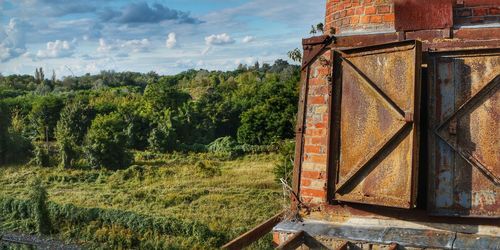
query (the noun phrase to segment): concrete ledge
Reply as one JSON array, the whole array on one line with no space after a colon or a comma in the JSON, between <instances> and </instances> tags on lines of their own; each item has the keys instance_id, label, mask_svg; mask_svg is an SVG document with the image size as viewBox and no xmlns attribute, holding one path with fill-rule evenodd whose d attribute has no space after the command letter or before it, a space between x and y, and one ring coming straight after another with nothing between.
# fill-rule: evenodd
<instances>
[{"instance_id":1,"label":"concrete ledge","mask_svg":"<svg viewBox=\"0 0 500 250\"><path fill-rule=\"evenodd\" d=\"M307 220L302 222L280 222L274 229L275 232L292 233L303 231L314 237L325 238L340 239L362 243L368 243L388 245L392 243L396 243L404 247L427 248L452 249L500 249L500 235L492 235L468 234L450 230L443 230L443 228L453 228L454 225L443 224L438 225L440 229L430 227L427 225L417 225L400 221L393 223L381 220L377 223L372 219L367 219L365 226L357 222L350 224L345 222L341 223L332 223L328 222Z\"/></svg>"}]
</instances>

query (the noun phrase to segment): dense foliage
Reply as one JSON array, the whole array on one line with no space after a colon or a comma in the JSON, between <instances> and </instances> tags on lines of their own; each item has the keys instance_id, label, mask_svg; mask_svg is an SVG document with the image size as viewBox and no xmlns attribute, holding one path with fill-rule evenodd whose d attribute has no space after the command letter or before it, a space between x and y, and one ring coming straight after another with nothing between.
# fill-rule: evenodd
<instances>
[{"instance_id":1,"label":"dense foliage","mask_svg":"<svg viewBox=\"0 0 500 250\"><path fill-rule=\"evenodd\" d=\"M161 76L153 72L145 74L129 72L104 71L99 74L76 77L66 77L58 81L54 76L46 80L42 68L37 69L34 76L22 75L0 76L0 165L24 159L41 166L60 166L64 168L87 167L118 169L127 168L131 162L129 152L147 150L156 152L191 151L209 151L237 155L293 137L294 124L298 94L299 67L278 59L273 65L240 66L237 70L227 72L200 70L191 70L172 76Z\"/></svg>"}]
</instances>

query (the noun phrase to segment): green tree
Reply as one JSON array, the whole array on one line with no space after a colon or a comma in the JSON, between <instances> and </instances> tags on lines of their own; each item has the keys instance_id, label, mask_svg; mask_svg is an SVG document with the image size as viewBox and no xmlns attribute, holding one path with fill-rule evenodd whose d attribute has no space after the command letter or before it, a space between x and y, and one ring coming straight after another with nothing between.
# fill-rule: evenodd
<instances>
[{"instance_id":1,"label":"green tree","mask_svg":"<svg viewBox=\"0 0 500 250\"><path fill-rule=\"evenodd\" d=\"M264 103L256 106L243 113L241 117L241 122L242 124L238 130L238 142L246 144L262 145L269 144L277 140L284 138L290 138L293 134L293 124L290 118L290 114L294 113L295 108L289 104L287 99L279 97L272 97Z\"/></svg>"},{"instance_id":2,"label":"green tree","mask_svg":"<svg viewBox=\"0 0 500 250\"><path fill-rule=\"evenodd\" d=\"M35 79L38 85L39 84L43 84L41 83L45 80L45 76L43 70L43 68L42 67L38 68L40 69L36 68L35 77Z\"/></svg>"},{"instance_id":3,"label":"green tree","mask_svg":"<svg viewBox=\"0 0 500 250\"><path fill-rule=\"evenodd\" d=\"M172 112L168 109L164 111L162 118L157 121L157 126L151 130L150 134L148 138L149 148L154 151L159 152L169 152L175 149L176 145L176 134L174 129L172 125Z\"/></svg>"},{"instance_id":4,"label":"green tree","mask_svg":"<svg viewBox=\"0 0 500 250\"><path fill-rule=\"evenodd\" d=\"M143 150L148 147L148 137L150 133L152 124L151 117L148 117L148 113L142 112L143 100L141 96L135 96L132 98L128 98L122 103L118 106L117 111L123 118L125 123L127 124L125 131L127 138L127 144L129 148L139 150Z\"/></svg>"},{"instance_id":5,"label":"green tree","mask_svg":"<svg viewBox=\"0 0 500 250\"><path fill-rule=\"evenodd\" d=\"M48 142L54 138L54 130L59 119L61 111L64 105L62 99L58 97L50 95L50 96L41 97L37 98L33 103L31 111L29 115L29 119L33 128L34 132L34 139L38 141L43 141Z\"/></svg>"},{"instance_id":6,"label":"green tree","mask_svg":"<svg viewBox=\"0 0 500 250\"><path fill-rule=\"evenodd\" d=\"M55 136L57 143L60 159L59 167L66 168L74 167L75 162L79 156L79 145L81 145L90 122L90 112L87 104L80 100L69 103L69 104L64 107L61 113L60 119L57 124L55 131Z\"/></svg>"},{"instance_id":7,"label":"green tree","mask_svg":"<svg viewBox=\"0 0 500 250\"><path fill-rule=\"evenodd\" d=\"M144 100L148 109L152 112L161 114L165 109L170 109L174 111L192 98L188 93L183 92L178 89L167 84L159 83L154 83L147 86L144 93Z\"/></svg>"},{"instance_id":8,"label":"green tree","mask_svg":"<svg viewBox=\"0 0 500 250\"><path fill-rule=\"evenodd\" d=\"M85 153L89 163L94 168L105 168L114 170L128 167L131 162L131 156L128 152L126 146L127 142L127 138L124 132L125 124L122 117L118 113L114 112L106 115L98 115L92 122L92 124L87 134L85 142Z\"/></svg>"},{"instance_id":9,"label":"green tree","mask_svg":"<svg viewBox=\"0 0 500 250\"><path fill-rule=\"evenodd\" d=\"M7 154L6 161L8 163L25 163L26 159L30 158L32 154L33 146L30 140L14 130L9 131L10 135L10 144L7 150Z\"/></svg>"}]
</instances>

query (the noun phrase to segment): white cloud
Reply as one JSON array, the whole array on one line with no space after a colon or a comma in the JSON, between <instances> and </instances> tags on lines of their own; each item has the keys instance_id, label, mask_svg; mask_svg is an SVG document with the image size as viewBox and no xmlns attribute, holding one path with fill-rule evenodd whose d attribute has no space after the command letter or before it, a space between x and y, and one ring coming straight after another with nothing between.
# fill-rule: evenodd
<instances>
[{"instance_id":1,"label":"white cloud","mask_svg":"<svg viewBox=\"0 0 500 250\"><path fill-rule=\"evenodd\" d=\"M223 34L219 34L215 35L215 34L205 37L205 41L208 46L219 45L223 45L232 44L236 41L234 39L230 37L227 33L221 33Z\"/></svg>"},{"instance_id":2,"label":"white cloud","mask_svg":"<svg viewBox=\"0 0 500 250\"><path fill-rule=\"evenodd\" d=\"M0 62L5 62L20 56L26 52L26 41L25 36L26 30L30 28L29 24L21 20L16 18L11 18L9 24L4 28L0 26Z\"/></svg>"},{"instance_id":3,"label":"white cloud","mask_svg":"<svg viewBox=\"0 0 500 250\"><path fill-rule=\"evenodd\" d=\"M48 42L46 45L46 49L44 50L38 50L37 54L35 55L39 58L57 58L68 57L72 55L73 55L75 48L74 44L77 42L75 40L71 42L59 40L57 40L53 42Z\"/></svg>"},{"instance_id":4,"label":"white cloud","mask_svg":"<svg viewBox=\"0 0 500 250\"><path fill-rule=\"evenodd\" d=\"M151 45L151 43L148 38L147 40L146 38L139 40L124 40L106 41L105 39L101 38L99 40L99 45L97 49L98 52L104 53L108 53L112 51L123 50L127 52L148 52Z\"/></svg>"},{"instance_id":5,"label":"white cloud","mask_svg":"<svg viewBox=\"0 0 500 250\"><path fill-rule=\"evenodd\" d=\"M172 32L170 34L169 32L166 42L166 47L170 49L174 48L177 44L176 33Z\"/></svg>"},{"instance_id":6,"label":"white cloud","mask_svg":"<svg viewBox=\"0 0 500 250\"><path fill-rule=\"evenodd\" d=\"M206 55L212 50L212 46L207 46L201 53L201 55Z\"/></svg>"},{"instance_id":7,"label":"white cloud","mask_svg":"<svg viewBox=\"0 0 500 250\"><path fill-rule=\"evenodd\" d=\"M102 38L100 38L99 41L99 48L98 46L97 51L103 53L107 53L109 52L117 49L117 47L113 44L108 43L107 41Z\"/></svg>"},{"instance_id":8,"label":"white cloud","mask_svg":"<svg viewBox=\"0 0 500 250\"><path fill-rule=\"evenodd\" d=\"M132 52L145 52L149 51L149 48L151 44L149 40L145 38L146 39L138 40L130 40L126 41L121 44L121 48L126 48L124 49L132 50Z\"/></svg>"},{"instance_id":9,"label":"white cloud","mask_svg":"<svg viewBox=\"0 0 500 250\"><path fill-rule=\"evenodd\" d=\"M255 39L255 37L251 36L247 36L243 38L242 42L245 43L249 43L254 41Z\"/></svg>"},{"instance_id":10,"label":"white cloud","mask_svg":"<svg viewBox=\"0 0 500 250\"><path fill-rule=\"evenodd\" d=\"M181 68L193 68L195 64L192 59L180 59L182 60L177 60L174 65L174 67Z\"/></svg>"},{"instance_id":11,"label":"white cloud","mask_svg":"<svg viewBox=\"0 0 500 250\"><path fill-rule=\"evenodd\" d=\"M248 57L244 58L241 58L234 60L234 64L237 65L243 64L250 65L256 64L254 63L258 61L256 58L252 57Z\"/></svg>"}]
</instances>

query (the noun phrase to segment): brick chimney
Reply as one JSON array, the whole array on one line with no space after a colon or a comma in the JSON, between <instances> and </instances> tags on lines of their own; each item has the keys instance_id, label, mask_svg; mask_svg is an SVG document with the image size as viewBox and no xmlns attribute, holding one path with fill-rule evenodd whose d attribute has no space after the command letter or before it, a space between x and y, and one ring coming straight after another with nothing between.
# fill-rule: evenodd
<instances>
[{"instance_id":1,"label":"brick chimney","mask_svg":"<svg viewBox=\"0 0 500 250\"><path fill-rule=\"evenodd\" d=\"M432 29L453 28L457 28L465 26L494 25L498 26L500 19L500 0L327 0L326 6L325 31L329 35L333 27L334 35L343 35L377 33L400 31L428 30Z\"/></svg>"},{"instance_id":2,"label":"brick chimney","mask_svg":"<svg viewBox=\"0 0 500 250\"><path fill-rule=\"evenodd\" d=\"M394 11L394 0L327 0L326 8L325 30L328 34L333 27L336 34L361 33L379 32L394 31L395 16Z\"/></svg>"}]
</instances>

